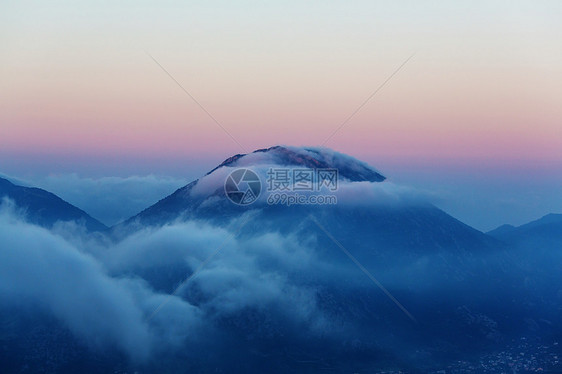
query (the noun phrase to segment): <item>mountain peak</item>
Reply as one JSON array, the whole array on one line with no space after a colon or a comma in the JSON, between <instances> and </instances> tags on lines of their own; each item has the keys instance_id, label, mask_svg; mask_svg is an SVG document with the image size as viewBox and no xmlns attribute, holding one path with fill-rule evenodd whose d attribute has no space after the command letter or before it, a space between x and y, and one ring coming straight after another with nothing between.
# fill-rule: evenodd
<instances>
[{"instance_id":1,"label":"mountain peak","mask_svg":"<svg viewBox=\"0 0 562 374\"><path fill-rule=\"evenodd\" d=\"M250 153L234 155L226 159L216 167L197 180L193 181L134 216L125 221L123 225L140 222L147 224L160 224L174 220L180 217L197 214L207 211L212 215L219 211L223 216L227 212L238 214L247 208L230 203L225 197L225 182L230 173L237 169L247 168L261 176L262 184L270 168L318 169L337 169L337 182L383 182L386 178L376 170L365 163L353 157L325 148L284 146L278 145L268 148L258 149Z\"/></svg>"},{"instance_id":2,"label":"mountain peak","mask_svg":"<svg viewBox=\"0 0 562 374\"><path fill-rule=\"evenodd\" d=\"M353 182L357 181L380 182L384 181L386 178L376 170L365 163L358 160L350 156L339 153L327 148L315 147L298 147L277 145L267 148L259 149L247 154L237 154L228 158L205 175L209 175L222 167L248 167L267 164L279 166L294 166L306 168L325 169L338 169L339 177Z\"/></svg>"}]
</instances>

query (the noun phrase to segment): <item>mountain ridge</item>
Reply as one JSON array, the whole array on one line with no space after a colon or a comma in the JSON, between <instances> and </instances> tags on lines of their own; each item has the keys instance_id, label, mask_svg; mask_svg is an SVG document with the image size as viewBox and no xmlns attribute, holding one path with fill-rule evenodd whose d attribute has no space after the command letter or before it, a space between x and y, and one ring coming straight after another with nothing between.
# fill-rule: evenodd
<instances>
[{"instance_id":1,"label":"mountain ridge","mask_svg":"<svg viewBox=\"0 0 562 374\"><path fill-rule=\"evenodd\" d=\"M0 198L6 197L14 201L17 207L25 210L26 218L30 222L50 229L57 221L75 221L79 223L83 223L88 230L93 231L103 231L109 228L99 221L92 217L85 211L67 202L55 194L40 188L22 186L15 184L8 180L0 177Z\"/></svg>"},{"instance_id":2,"label":"mountain ridge","mask_svg":"<svg viewBox=\"0 0 562 374\"><path fill-rule=\"evenodd\" d=\"M513 245L521 247L530 245L532 243L545 248L562 249L562 214L553 213L549 213L536 220L527 223L519 226L503 225L486 233L497 239Z\"/></svg>"}]
</instances>

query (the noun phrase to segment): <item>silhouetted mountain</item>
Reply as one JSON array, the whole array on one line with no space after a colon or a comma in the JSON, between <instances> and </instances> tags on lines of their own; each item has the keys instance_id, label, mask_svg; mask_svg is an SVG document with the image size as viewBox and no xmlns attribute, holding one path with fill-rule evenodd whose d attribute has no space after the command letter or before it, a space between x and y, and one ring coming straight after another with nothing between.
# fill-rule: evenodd
<instances>
[{"instance_id":1,"label":"silhouetted mountain","mask_svg":"<svg viewBox=\"0 0 562 374\"><path fill-rule=\"evenodd\" d=\"M5 197L14 201L17 207L24 210L26 220L32 223L49 228L58 221L75 221L80 224L83 223L88 230L95 231L99 231L107 229L105 225L90 216L82 210L63 200L54 194L39 188L27 187L16 185L3 178L0 178L0 199Z\"/></svg>"}]
</instances>

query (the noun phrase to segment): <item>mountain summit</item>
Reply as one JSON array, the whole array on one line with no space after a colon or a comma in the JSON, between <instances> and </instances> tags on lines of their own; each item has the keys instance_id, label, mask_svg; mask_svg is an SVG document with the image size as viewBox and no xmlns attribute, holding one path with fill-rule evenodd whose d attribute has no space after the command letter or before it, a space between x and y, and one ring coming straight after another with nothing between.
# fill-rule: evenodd
<instances>
[{"instance_id":1,"label":"mountain summit","mask_svg":"<svg viewBox=\"0 0 562 374\"><path fill-rule=\"evenodd\" d=\"M319 170L330 169L337 170L339 183L363 182L370 183L378 183L386 180L385 176L367 164L353 157L325 148L282 146L277 145L269 148L259 149L247 154L239 154L229 157L202 177L177 190L172 194L124 222L121 226L127 226L131 224L152 225L160 225L174 220L182 216L201 218L201 214L215 216L227 213L231 215L257 207L255 203L246 207L237 206L228 201L225 194L224 183L229 173L236 169L243 168L248 168L260 175L262 182L262 189L264 189L268 170L272 168L313 169Z\"/></svg>"},{"instance_id":2,"label":"mountain summit","mask_svg":"<svg viewBox=\"0 0 562 374\"><path fill-rule=\"evenodd\" d=\"M367 164L349 156L334 151L326 148L299 147L283 146L278 146L268 148L260 149L248 154L237 154L227 159L207 174L208 175L220 168L225 167L242 167L257 166L265 164L270 164L280 166L296 166L305 168L326 169L334 168L338 169L339 177L353 182L357 181L380 182L384 181L386 178Z\"/></svg>"}]
</instances>

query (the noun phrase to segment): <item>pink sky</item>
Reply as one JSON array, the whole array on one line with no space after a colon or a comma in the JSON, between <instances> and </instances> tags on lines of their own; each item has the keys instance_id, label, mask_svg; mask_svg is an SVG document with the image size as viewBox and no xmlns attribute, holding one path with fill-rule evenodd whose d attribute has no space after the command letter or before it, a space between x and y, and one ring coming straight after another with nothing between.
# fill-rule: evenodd
<instances>
[{"instance_id":1,"label":"pink sky","mask_svg":"<svg viewBox=\"0 0 562 374\"><path fill-rule=\"evenodd\" d=\"M52 7L38 4L9 4L0 17L0 45L4 53L0 74L0 157L60 155L103 161L114 155L145 159L178 160L217 154L222 158L243 151L143 52L148 50L248 151L276 144L319 146L413 51L416 55L326 146L364 159L406 162L520 164L562 167L562 63L560 5L555 2L478 2L467 8L441 2L422 7L413 1L391 5L365 1L350 5L343 2L302 4L235 6L218 2L194 3L188 7L174 2L163 8L147 1L134 8L116 5L100 8L94 2L78 5L63 1Z\"/></svg>"}]
</instances>

